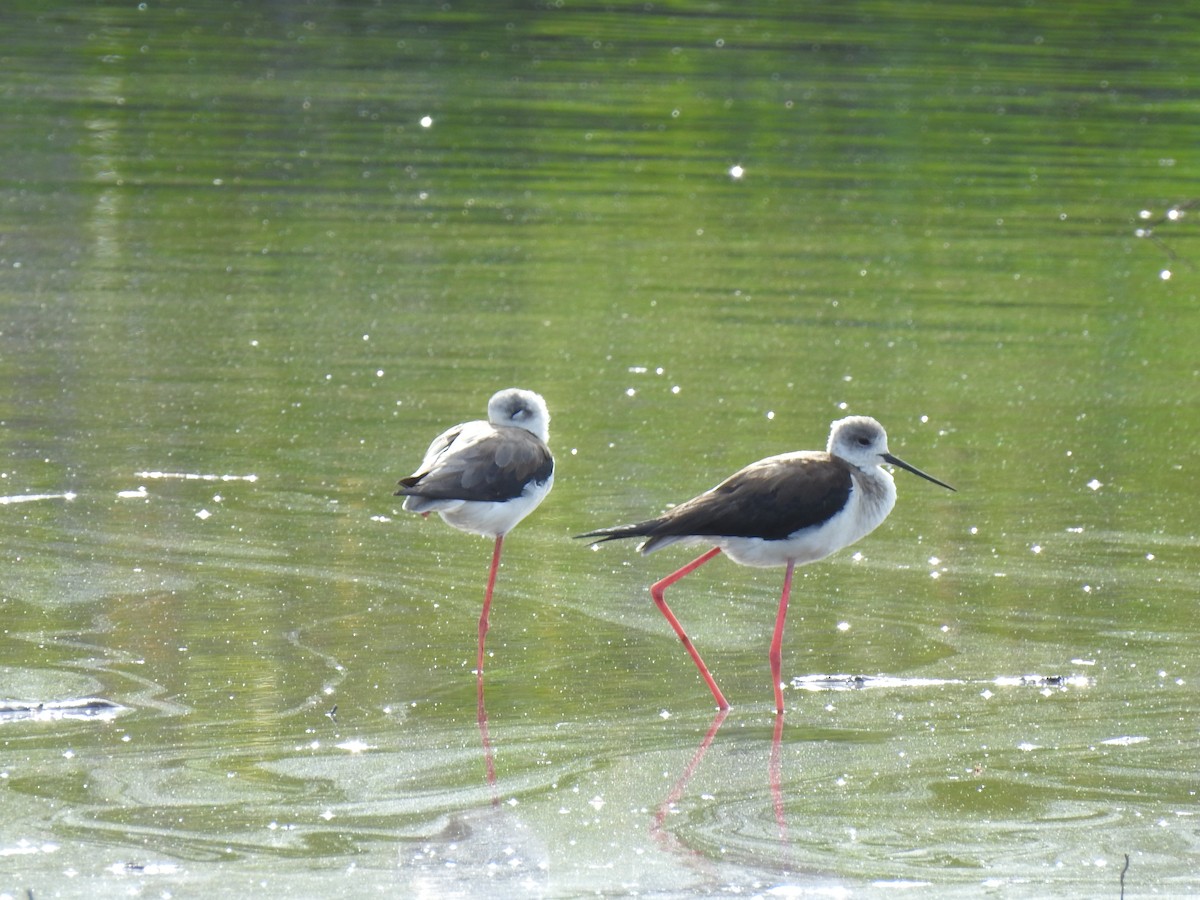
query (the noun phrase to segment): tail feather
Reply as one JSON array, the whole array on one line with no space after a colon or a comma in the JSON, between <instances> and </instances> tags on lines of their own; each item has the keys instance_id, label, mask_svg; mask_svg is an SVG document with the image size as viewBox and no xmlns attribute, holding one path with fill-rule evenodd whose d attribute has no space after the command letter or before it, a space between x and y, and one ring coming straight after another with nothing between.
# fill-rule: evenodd
<instances>
[{"instance_id":1,"label":"tail feather","mask_svg":"<svg viewBox=\"0 0 1200 900\"><path fill-rule=\"evenodd\" d=\"M649 535L648 526L654 523L640 523L600 529L574 536L578 539L594 539L592 543L599 543L611 540L639 537L645 537Z\"/></svg>"},{"instance_id":2,"label":"tail feather","mask_svg":"<svg viewBox=\"0 0 1200 900\"><path fill-rule=\"evenodd\" d=\"M660 518L638 523L601 529L575 536L581 539L593 539L593 545L612 540L631 538L644 538L637 548L639 553L646 554L676 543L694 542L698 537L685 534L665 534L661 533L664 520Z\"/></svg>"}]
</instances>

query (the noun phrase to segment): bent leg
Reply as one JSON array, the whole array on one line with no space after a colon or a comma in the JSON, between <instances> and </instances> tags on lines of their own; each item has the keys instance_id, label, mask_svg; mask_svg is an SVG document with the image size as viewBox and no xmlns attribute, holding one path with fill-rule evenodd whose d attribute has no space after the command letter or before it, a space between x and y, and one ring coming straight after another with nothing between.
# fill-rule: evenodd
<instances>
[{"instance_id":1,"label":"bent leg","mask_svg":"<svg viewBox=\"0 0 1200 900\"><path fill-rule=\"evenodd\" d=\"M668 576L653 584L650 589L654 601L682 642L709 688L720 710L728 709L729 705L690 639L666 603L664 593L666 589L707 562L721 552L719 547L715 547Z\"/></svg>"}]
</instances>

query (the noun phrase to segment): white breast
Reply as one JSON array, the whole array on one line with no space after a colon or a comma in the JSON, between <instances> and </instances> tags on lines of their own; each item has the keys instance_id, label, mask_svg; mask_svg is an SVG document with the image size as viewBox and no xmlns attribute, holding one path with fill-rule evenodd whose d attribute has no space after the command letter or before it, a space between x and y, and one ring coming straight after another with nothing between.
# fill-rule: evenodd
<instances>
[{"instance_id":1,"label":"white breast","mask_svg":"<svg viewBox=\"0 0 1200 900\"><path fill-rule=\"evenodd\" d=\"M543 483L528 483L520 497L501 502L469 501L436 501L435 510L447 524L466 532L492 537L507 533L538 506L549 492L553 483L553 474Z\"/></svg>"}]
</instances>

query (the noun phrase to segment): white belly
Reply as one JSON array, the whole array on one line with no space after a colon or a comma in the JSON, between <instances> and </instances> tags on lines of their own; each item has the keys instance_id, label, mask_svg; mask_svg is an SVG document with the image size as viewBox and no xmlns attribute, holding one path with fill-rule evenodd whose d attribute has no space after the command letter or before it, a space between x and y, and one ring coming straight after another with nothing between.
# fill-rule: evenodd
<instances>
[{"instance_id":1,"label":"white belly","mask_svg":"<svg viewBox=\"0 0 1200 900\"><path fill-rule=\"evenodd\" d=\"M765 567L786 565L789 561L801 565L817 561L858 541L877 528L887 517L895 503L896 495L893 480L880 469L881 478L855 478L855 484L846 507L822 524L804 529L785 539L767 540L759 538L723 537L712 541L733 561L743 565Z\"/></svg>"},{"instance_id":2,"label":"white belly","mask_svg":"<svg viewBox=\"0 0 1200 900\"><path fill-rule=\"evenodd\" d=\"M544 483L528 485L522 495L511 500L500 502L451 500L425 501L417 511L437 512L446 523L462 531L492 537L496 537L509 531L539 505L551 489L553 474ZM405 508L410 509L407 501L414 498L406 498Z\"/></svg>"}]
</instances>

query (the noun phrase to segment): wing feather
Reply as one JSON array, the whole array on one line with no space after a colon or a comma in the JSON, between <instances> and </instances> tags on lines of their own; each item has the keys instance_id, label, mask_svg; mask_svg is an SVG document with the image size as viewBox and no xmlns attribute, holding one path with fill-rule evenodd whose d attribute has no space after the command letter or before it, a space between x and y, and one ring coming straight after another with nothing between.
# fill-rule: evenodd
<instances>
[{"instance_id":1,"label":"wing feather","mask_svg":"<svg viewBox=\"0 0 1200 900\"><path fill-rule=\"evenodd\" d=\"M805 528L821 524L844 507L853 485L850 464L823 452L799 452L766 458L743 468L712 489L676 507L659 517L636 524L600 530L583 536L605 540L632 537L646 537L643 553L685 537L740 537L782 540Z\"/></svg>"},{"instance_id":2,"label":"wing feather","mask_svg":"<svg viewBox=\"0 0 1200 900\"><path fill-rule=\"evenodd\" d=\"M553 473L553 459L547 447L537 436L521 428L488 426L488 432L469 435L473 439L456 443L464 435L452 435L437 455L432 445L425 461L433 463L400 481L398 495L413 496L429 500L453 500L503 502L520 496L529 482L544 482ZM451 433L447 432L435 441L435 445Z\"/></svg>"}]
</instances>

